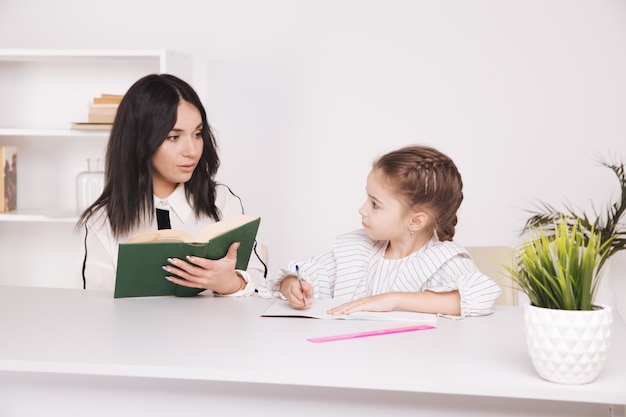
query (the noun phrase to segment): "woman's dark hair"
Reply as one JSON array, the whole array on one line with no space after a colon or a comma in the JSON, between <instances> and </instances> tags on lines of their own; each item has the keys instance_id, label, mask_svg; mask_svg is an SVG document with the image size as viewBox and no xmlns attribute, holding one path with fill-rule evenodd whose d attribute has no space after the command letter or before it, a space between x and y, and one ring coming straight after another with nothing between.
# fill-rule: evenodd
<instances>
[{"instance_id":1,"label":"woman's dark hair","mask_svg":"<svg viewBox=\"0 0 626 417\"><path fill-rule=\"evenodd\" d=\"M440 241L452 240L454 236L457 222L457 211L463 199L463 185L461 176L455 164L448 156L433 148L424 146L408 146L384 155L374 162L373 168L380 170L387 185L400 196L401 200L408 209L418 209L425 210L430 214L433 221L433 227Z\"/></svg>"},{"instance_id":2,"label":"woman's dark hair","mask_svg":"<svg viewBox=\"0 0 626 417\"><path fill-rule=\"evenodd\" d=\"M154 216L151 157L176 124L178 106L181 101L186 101L198 109L202 119L203 153L191 178L185 185L186 198L192 203L196 216L207 215L218 221L221 215L215 204L215 175L220 165L216 141L207 119L206 112L197 94L188 83L170 74L151 74L140 79L132 85L124 96L118 108L106 151L105 164L105 184L101 196L83 212L78 221L78 227L85 224L89 218L97 209L105 208L113 234L118 237L128 233L144 219Z\"/></svg>"}]
</instances>

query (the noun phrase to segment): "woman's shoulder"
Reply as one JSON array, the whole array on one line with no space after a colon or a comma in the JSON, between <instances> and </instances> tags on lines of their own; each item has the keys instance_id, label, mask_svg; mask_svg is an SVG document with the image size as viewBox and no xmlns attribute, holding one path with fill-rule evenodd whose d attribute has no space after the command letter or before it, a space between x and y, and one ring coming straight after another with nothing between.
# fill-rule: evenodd
<instances>
[{"instance_id":1,"label":"woman's shoulder","mask_svg":"<svg viewBox=\"0 0 626 417\"><path fill-rule=\"evenodd\" d=\"M100 207L92 212L88 218L85 221L84 227L90 231L90 233L93 233L101 239L118 240L113 238L113 232L112 232L108 216L107 211L105 207ZM128 235L120 237L119 241L124 242L130 235L129 233Z\"/></svg>"},{"instance_id":2,"label":"woman's shoulder","mask_svg":"<svg viewBox=\"0 0 626 417\"><path fill-rule=\"evenodd\" d=\"M223 183L216 183L215 188L216 193L215 196L215 201L216 207L220 210L223 217L224 218L244 213L244 208L242 199L227 185Z\"/></svg>"},{"instance_id":3,"label":"woman's shoulder","mask_svg":"<svg viewBox=\"0 0 626 417\"><path fill-rule=\"evenodd\" d=\"M109 222L108 221L108 217L107 212L105 207L101 206L90 213L88 217L84 220L86 225L92 228L97 229L108 226Z\"/></svg>"}]
</instances>

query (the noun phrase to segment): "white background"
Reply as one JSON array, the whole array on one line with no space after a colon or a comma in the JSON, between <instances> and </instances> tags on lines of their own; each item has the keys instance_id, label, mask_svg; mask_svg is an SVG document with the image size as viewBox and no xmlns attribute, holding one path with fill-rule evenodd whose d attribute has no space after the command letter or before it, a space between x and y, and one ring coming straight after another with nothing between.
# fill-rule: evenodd
<instances>
[{"instance_id":1,"label":"white background","mask_svg":"<svg viewBox=\"0 0 626 417\"><path fill-rule=\"evenodd\" d=\"M0 0L0 48L104 48L108 49L165 48L186 52L193 56L193 84L203 100L219 142L222 167L218 176L244 198L247 213L262 216L260 239L269 246L271 274L290 260L328 250L335 235L361 226L357 211L365 197L365 179L372 161L382 153L407 144L419 143L435 146L454 158L464 179L465 199L460 209L456 240L463 245L517 245L526 212L538 198L562 208L563 200L590 210L592 202L600 209L619 195L613 172L596 164L599 158L624 158L626 125L626 2L614 0L496 0L420 1L416 0L214 1L111 0L103 1L67 0ZM618 264L611 273L623 274L625 268ZM0 111L11 104L0 100Z\"/></svg>"}]
</instances>

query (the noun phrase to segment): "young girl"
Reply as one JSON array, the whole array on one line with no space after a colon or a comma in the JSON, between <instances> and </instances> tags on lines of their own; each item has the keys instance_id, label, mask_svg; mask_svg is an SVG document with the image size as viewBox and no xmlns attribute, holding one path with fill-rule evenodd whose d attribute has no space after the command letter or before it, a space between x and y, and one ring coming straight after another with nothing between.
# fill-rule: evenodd
<instances>
[{"instance_id":1,"label":"young girl","mask_svg":"<svg viewBox=\"0 0 626 417\"><path fill-rule=\"evenodd\" d=\"M423 146L410 146L389 153L376 160L367 178L367 200L360 210L363 228L337 237L333 249L324 254L297 262L287 270L281 270L276 278L267 280L258 292L265 297L285 297L294 309L304 309L311 305L315 298L347 298L351 300L330 310L329 314L347 314L358 311L383 311L400 310L430 313L461 317L489 314L494 301L500 293L500 287L479 271L465 249L452 241L457 221L457 211L463 198L461 177L454 163L449 157L435 149ZM297 264L303 280L301 287L294 272Z\"/></svg>"},{"instance_id":2,"label":"young girl","mask_svg":"<svg viewBox=\"0 0 626 417\"><path fill-rule=\"evenodd\" d=\"M166 228L182 229L194 235L205 226L224 218L243 213L242 201L225 185L216 183L214 179L219 165L216 142L208 122L205 110L196 93L188 83L174 76L153 74L142 78L129 88L119 106L106 151L104 189L100 197L82 213L77 225L83 229L85 249L82 272L83 288L114 290L118 245L138 232ZM247 271L235 271L237 245L235 242L223 259L214 260L192 257L185 259L170 259L168 265L164 265L163 278L184 286L208 289L223 295L250 295L264 280L265 266L253 252Z\"/></svg>"}]
</instances>

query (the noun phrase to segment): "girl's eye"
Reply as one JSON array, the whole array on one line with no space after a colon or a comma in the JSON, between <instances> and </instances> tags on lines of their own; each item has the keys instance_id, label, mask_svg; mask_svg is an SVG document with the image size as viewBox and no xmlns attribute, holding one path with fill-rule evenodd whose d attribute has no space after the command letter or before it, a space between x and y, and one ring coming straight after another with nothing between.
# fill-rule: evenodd
<instances>
[{"instance_id":1,"label":"girl's eye","mask_svg":"<svg viewBox=\"0 0 626 417\"><path fill-rule=\"evenodd\" d=\"M374 201L372 201L372 208L377 209L379 207L377 203Z\"/></svg>"}]
</instances>

